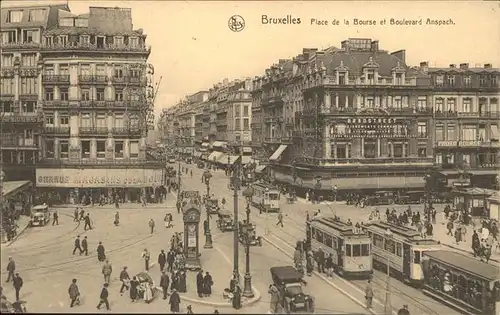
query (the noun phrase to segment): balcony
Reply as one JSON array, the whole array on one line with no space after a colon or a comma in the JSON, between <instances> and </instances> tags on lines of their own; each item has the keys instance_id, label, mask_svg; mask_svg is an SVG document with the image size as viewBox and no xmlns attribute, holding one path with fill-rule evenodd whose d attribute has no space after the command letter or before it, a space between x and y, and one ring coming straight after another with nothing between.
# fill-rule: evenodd
<instances>
[{"instance_id":1,"label":"balcony","mask_svg":"<svg viewBox=\"0 0 500 315\"><path fill-rule=\"evenodd\" d=\"M67 108L69 105L69 101L57 100L54 100L50 101L43 101L43 108L46 109L52 109L63 108Z\"/></svg>"},{"instance_id":2,"label":"balcony","mask_svg":"<svg viewBox=\"0 0 500 315\"><path fill-rule=\"evenodd\" d=\"M111 100L105 102L106 104L106 108L111 109L115 108L119 108L124 109L129 107L127 106L131 103L121 100Z\"/></svg>"},{"instance_id":3,"label":"balcony","mask_svg":"<svg viewBox=\"0 0 500 315\"><path fill-rule=\"evenodd\" d=\"M68 75L44 75L46 74L42 75L42 83L45 84L69 84L70 82L70 76Z\"/></svg>"},{"instance_id":4,"label":"balcony","mask_svg":"<svg viewBox=\"0 0 500 315\"><path fill-rule=\"evenodd\" d=\"M108 82L108 77L104 75L79 75L78 77L79 83L96 84L107 84Z\"/></svg>"},{"instance_id":5,"label":"balcony","mask_svg":"<svg viewBox=\"0 0 500 315\"><path fill-rule=\"evenodd\" d=\"M436 110L433 115L437 118L489 118L500 119L500 112L493 111L471 112L444 111Z\"/></svg>"},{"instance_id":6,"label":"balcony","mask_svg":"<svg viewBox=\"0 0 500 315\"><path fill-rule=\"evenodd\" d=\"M110 76L111 82L115 85L119 85L123 84L124 85L128 83L127 78L124 76L112 76L111 78Z\"/></svg>"},{"instance_id":7,"label":"balcony","mask_svg":"<svg viewBox=\"0 0 500 315\"><path fill-rule=\"evenodd\" d=\"M116 127L112 128L112 131L113 135L117 135L119 136L121 135L126 136L139 133L141 130L142 129L138 126L130 126L128 127Z\"/></svg>"},{"instance_id":8,"label":"balcony","mask_svg":"<svg viewBox=\"0 0 500 315\"><path fill-rule=\"evenodd\" d=\"M3 149L20 149L18 148L27 149L37 149L38 147L38 143L33 139L16 138L14 134L14 137L1 139L0 146Z\"/></svg>"},{"instance_id":9,"label":"balcony","mask_svg":"<svg viewBox=\"0 0 500 315\"><path fill-rule=\"evenodd\" d=\"M44 51L69 51L74 50L96 52L109 52L136 53L145 53L149 54L151 51L151 46L142 45L108 44L95 44L75 42L69 42L64 44L59 43L47 44L42 45L41 49ZM37 47L41 47L39 43Z\"/></svg>"},{"instance_id":10,"label":"balcony","mask_svg":"<svg viewBox=\"0 0 500 315\"><path fill-rule=\"evenodd\" d=\"M2 43L2 49L8 51L6 50L21 49L40 49L41 45L40 43L30 42L12 42L8 43Z\"/></svg>"},{"instance_id":11,"label":"balcony","mask_svg":"<svg viewBox=\"0 0 500 315\"><path fill-rule=\"evenodd\" d=\"M267 143L281 143L281 137L266 137L265 139L264 137L264 142Z\"/></svg>"},{"instance_id":12,"label":"balcony","mask_svg":"<svg viewBox=\"0 0 500 315\"><path fill-rule=\"evenodd\" d=\"M79 130L79 134L84 135L107 135L108 133L108 128L106 127L80 127Z\"/></svg>"},{"instance_id":13,"label":"balcony","mask_svg":"<svg viewBox=\"0 0 500 315\"><path fill-rule=\"evenodd\" d=\"M42 112L15 112L17 113L11 112L0 112L0 121L3 123L25 124L30 123L43 123L43 116Z\"/></svg>"},{"instance_id":14,"label":"balcony","mask_svg":"<svg viewBox=\"0 0 500 315\"><path fill-rule=\"evenodd\" d=\"M160 161L153 160L139 159L121 158L105 159L90 158L66 159L47 159L40 160L40 165L48 165L59 166L63 165L68 166L88 165L89 166L94 165L98 166L99 165L105 166L106 165L118 166L118 167L122 166L125 168L129 166L140 166L144 165L151 166L164 166L164 162Z\"/></svg>"},{"instance_id":15,"label":"balcony","mask_svg":"<svg viewBox=\"0 0 500 315\"><path fill-rule=\"evenodd\" d=\"M344 158L332 159L334 158L326 159L320 158L299 156L295 158L298 163L313 165L324 166L343 166L350 165L355 166L388 165L408 165L431 166L434 164L433 158L415 157L407 157L363 158Z\"/></svg>"},{"instance_id":16,"label":"balcony","mask_svg":"<svg viewBox=\"0 0 500 315\"><path fill-rule=\"evenodd\" d=\"M69 136L70 131L70 127L68 126L44 126L43 129L45 134L60 135L67 135Z\"/></svg>"},{"instance_id":17,"label":"balcony","mask_svg":"<svg viewBox=\"0 0 500 315\"><path fill-rule=\"evenodd\" d=\"M496 148L500 147L499 143L498 142L474 140L447 140L443 141L437 141L436 143L436 147L441 148L479 148L484 147L482 148L492 147Z\"/></svg>"}]
</instances>

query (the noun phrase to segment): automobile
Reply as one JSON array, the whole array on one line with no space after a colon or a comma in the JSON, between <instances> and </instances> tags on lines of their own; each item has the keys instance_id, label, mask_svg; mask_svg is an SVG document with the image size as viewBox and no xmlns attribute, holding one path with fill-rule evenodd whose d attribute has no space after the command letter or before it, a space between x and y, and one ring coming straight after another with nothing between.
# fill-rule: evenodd
<instances>
[{"instance_id":1,"label":"automobile","mask_svg":"<svg viewBox=\"0 0 500 315\"><path fill-rule=\"evenodd\" d=\"M262 240L261 236L257 236L256 233L256 225L255 223L247 222L245 219L242 223L240 220L239 224L238 235L239 242L245 245L248 240L249 244L249 245L256 246L262 246Z\"/></svg>"},{"instance_id":2,"label":"automobile","mask_svg":"<svg viewBox=\"0 0 500 315\"><path fill-rule=\"evenodd\" d=\"M233 215L230 211L226 210L219 210L218 214L217 225L220 231L224 232L229 231L234 231L234 220Z\"/></svg>"},{"instance_id":3,"label":"automobile","mask_svg":"<svg viewBox=\"0 0 500 315\"><path fill-rule=\"evenodd\" d=\"M47 205L43 204L44 205L37 205L31 208L31 214L29 224L30 227L37 226L44 226L48 223L50 222L50 213L49 208Z\"/></svg>"},{"instance_id":4,"label":"automobile","mask_svg":"<svg viewBox=\"0 0 500 315\"><path fill-rule=\"evenodd\" d=\"M397 203L400 204L420 204L424 203L425 199L425 192L421 190L418 190L414 191L409 191L401 193L399 195L397 199Z\"/></svg>"},{"instance_id":5,"label":"automobile","mask_svg":"<svg viewBox=\"0 0 500 315\"><path fill-rule=\"evenodd\" d=\"M207 198L205 201L205 206L209 214L218 214L220 209L219 205L218 204L218 199L211 198Z\"/></svg>"},{"instance_id":6,"label":"automobile","mask_svg":"<svg viewBox=\"0 0 500 315\"><path fill-rule=\"evenodd\" d=\"M366 206L385 205L391 205L395 203L396 197L393 191L376 191L374 195L370 196L366 199L365 204Z\"/></svg>"},{"instance_id":7,"label":"automobile","mask_svg":"<svg viewBox=\"0 0 500 315\"><path fill-rule=\"evenodd\" d=\"M302 287L303 277L293 266L280 266L278 267L271 267L270 271L272 278L274 284L278 290L279 296L279 300L278 302L286 314L293 312L294 313L302 312L309 313L314 313L314 296L304 293Z\"/></svg>"}]
</instances>

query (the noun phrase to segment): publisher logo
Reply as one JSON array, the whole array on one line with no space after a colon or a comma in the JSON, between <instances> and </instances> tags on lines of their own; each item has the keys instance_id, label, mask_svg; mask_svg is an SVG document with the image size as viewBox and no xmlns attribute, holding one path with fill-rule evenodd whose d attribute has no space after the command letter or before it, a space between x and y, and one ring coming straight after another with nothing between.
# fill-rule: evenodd
<instances>
[{"instance_id":1,"label":"publisher logo","mask_svg":"<svg viewBox=\"0 0 500 315\"><path fill-rule=\"evenodd\" d=\"M228 24L228 26L230 30L234 32L238 32L242 31L245 27L245 20L239 15L234 15L229 19Z\"/></svg>"}]
</instances>

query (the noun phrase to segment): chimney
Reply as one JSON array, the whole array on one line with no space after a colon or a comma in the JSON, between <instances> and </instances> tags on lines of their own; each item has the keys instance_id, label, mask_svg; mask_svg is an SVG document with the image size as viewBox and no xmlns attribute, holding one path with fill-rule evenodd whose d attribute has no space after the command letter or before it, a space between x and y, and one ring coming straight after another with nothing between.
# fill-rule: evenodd
<instances>
[{"instance_id":1,"label":"chimney","mask_svg":"<svg viewBox=\"0 0 500 315\"><path fill-rule=\"evenodd\" d=\"M348 50L349 46L349 41L347 40L345 40L341 42L341 48L345 50Z\"/></svg>"},{"instance_id":2,"label":"chimney","mask_svg":"<svg viewBox=\"0 0 500 315\"><path fill-rule=\"evenodd\" d=\"M223 86L227 86L229 82L228 78L224 78L223 81Z\"/></svg>"},{"instance_id":3,"label":"chimney","mask_svg":"<svg viewBox=\"0 0 500 315\"><path fill-rule=\"evenodd\" d=\"M400 50L393 52L390 54L398 58L404 63L405 63L406 51L404 50Z\"/></svg>"},{"instance_id":4,"label":"chimney","mask_svg":"<svg viewBox=\"0 0 500 315\"><path fill-rule=\"evenodd\" d=\"M467 70L469 68L469 64L467 63L461 63L460 65L460 69L463 70Z\"/></svg>"},{"instance_id":5,"label":"chimney","mask_svg":"<svg viewBox=\"0 0 500 315\"><path fill-rule=\"evenodd\" d=\"M492 68L492 64L490 63L486 63L488 64L484 64L484 68L487 69L491 69Z\"/></svg>"},{"instance_id":6,"label":"chimney","mask_svg":"<svg viewBox=\"0 0 500 315\"><path fill-rule=\"evenodd\" d=\"M452 68L456 68L456 65L454 64L450 64L449 67Z\"/></svg>"},{"instance_id":7,"label":"chimney","mask_svg":"<svg viewBox=\"0 0 500 315\"><path fill-rule=\"evenodd\" d=\"M420 62L420 66L421 70L425 73L429 72L428 71L429 65L428 67L428 63L427 61L425 62Z\"/></svg>"},{"instance_id":8,"label":"chimney","mask_svg":"<svg viewBox=\"0 0 500 315\"><path fill-rule=\"evenodd\" d=\"M377 40L375 40L371 42L371 51L375 51L373 52L379 51L379 41Z\"/></svg>"}]
</instances>

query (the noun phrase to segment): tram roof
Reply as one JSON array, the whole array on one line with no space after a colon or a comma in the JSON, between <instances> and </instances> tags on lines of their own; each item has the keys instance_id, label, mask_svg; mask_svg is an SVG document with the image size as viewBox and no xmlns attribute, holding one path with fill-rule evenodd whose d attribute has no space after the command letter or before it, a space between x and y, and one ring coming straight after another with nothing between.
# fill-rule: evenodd
<instances>
[{"instance_id":1,"label":"tram roof","mask_svg":"<svg viewBox=\"0 0 500 315\"><path fill-rule=\"evenodd\" d=\"M333 217L325 217L321 216L323 217L316 217L312 219L313 222L317 222L335 230L337 230L345 234L353 233L354 234L352 225L348 225L346 222L335 220L335 218Z\"/></svg>"},{"instance_id":2,"label":"tram roof","mask_svg":"<svg viewBox=\"0 0 500 315\"><path fill-rule=\"evenodd\" d=\"M368 223L367 226L372 226L377 227L384 230L385 231L389 230L394 234L400 235L408 238L412 238L419 237L420 233L417 231L411 228L404 226L402 226L385 222L378 221L376 222Z\"/></svg>"},{"instance_id":3,"label":"tram roof","mask_svg":"<svg viewBox=\"0 0 500 315\"><path fill-rule=\"evenodd\" d=\"M266 183L262 183L260 182L258 183L254 183L253 186L259 186L263 188L267 188L271 190L272 189L277 190L278 188L272 185Z\"/></svg>"},{"instance_id":4,"label":"tram roof","mask_svg":"<svg viewBox=\"0 0 500 315\"><path fill-rule=\"evenodd\" d=\"M460 253L454 251L440 250L438 251L433 251L425 252L425 256L427 256L435 260L442 262L446 265L460 269L466 272L480 277L486 279L490 281L495 281L500 280L500 268L494 265L482 262L476 259Z\"/></svg>"}]
</instances>

